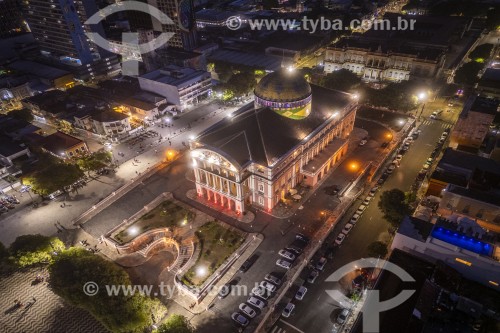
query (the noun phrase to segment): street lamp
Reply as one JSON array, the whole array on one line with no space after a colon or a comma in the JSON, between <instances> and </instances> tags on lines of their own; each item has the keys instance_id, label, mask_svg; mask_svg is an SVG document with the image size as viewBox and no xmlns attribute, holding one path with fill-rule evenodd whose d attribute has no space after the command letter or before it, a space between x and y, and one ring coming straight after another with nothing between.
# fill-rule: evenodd
<instances>
[{"instance_id":1,"label":"street lamp","mask_svg":"<svg viewBox=\"0 0 500 333\"><path fill-rule=\"evenodd\" d=\"M422 103L422 107L420 111L420 113L417 118L419 120L421 118L423 111L425 107L425 102L427 98L427 93L423 92L420 92L417 96L417 100Z\"/></svg>"}]
</instances>

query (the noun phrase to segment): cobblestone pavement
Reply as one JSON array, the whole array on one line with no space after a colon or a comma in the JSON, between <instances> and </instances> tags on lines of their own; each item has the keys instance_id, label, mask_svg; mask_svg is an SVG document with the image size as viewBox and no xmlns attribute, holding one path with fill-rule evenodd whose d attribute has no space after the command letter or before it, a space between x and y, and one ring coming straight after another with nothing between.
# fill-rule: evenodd
<instances>
[{"instance_id":1,"label":"cobblestone pavement","mask_svg":"<svg viewBox=\"0 0 500 333\"><path fill-rule=\"evenodd\" d=\"M17 272L8 276L0 276L0 305L1 309L0 316L0 333L46 333L90 333L103 333L108 332L105 328L86 311L67 304L58 296L53 293L47 286L47 282L31 285L35 278L41 271L38 269L24 272ZM14 302L16 299L25 304L20 308L16 308Z\"/></svg>"}]
</instances>

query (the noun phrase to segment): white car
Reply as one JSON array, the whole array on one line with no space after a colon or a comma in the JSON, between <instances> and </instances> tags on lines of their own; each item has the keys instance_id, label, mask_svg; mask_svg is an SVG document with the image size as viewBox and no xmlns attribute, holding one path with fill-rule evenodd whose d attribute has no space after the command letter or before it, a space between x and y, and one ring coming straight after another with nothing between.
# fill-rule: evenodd
<instances>
[{"instance_id":1,"label":"white car","mask_svg":"<svg viewBox=\"0 0 500 333\"><path fill-rule=\"evenodd\" d=\"M251 295L260 297L261 298L267 300L270 296L270 291L269 291L265 288L259 285L259 286L254 287L251 291Z\"/></svg>"},{"instance_id":2,"label":"white car","mask_svg":"<svg viewBox=\"0 0 500 333\"><path fill-rule=\"evenodd\" d=\"M347 235L351 230L353 228L353 224L350 223L346 223L346 224L343 229L342 232L343 234Z\"/></svg>"},{"instance_id":3,"label":"white car","mask_svg":"<svg viewBox=\"0 0 500 333\"><path fill-rule=\"evenodd\" d=\"M363 205L363 204L359 206L356 212L358 214L359 214L363 213L366 208L366 205Z\"/></svg>"},{"instance_id":4,"label":"white car","mask_svg":"<svg viewBox=\"0 0 500 333\"><path fill-rule=\"evenodd\" d=\"M283 281L279 278L271 274L266 274L266 276L264 278L265 280L270 282L276 285L276 286L280 286L282 282Z\"/></svg>"},{"instance_id":5,"label":"white car","mask_svg":"<svg viewBox=\"0 0 500 333\"><path fill-rule=\"evenodd\" d=\"M388 170L386 170L388 174L390 174L394 171L396 167L392 164L386 169Z\"/></svg>"},{"instance_id":6,"label":"white car","mask_svg":"<svg viewBox=\"0 0 500 333\"><path fill-rule=\"evenodd\" d=\"M340 233L335 240L335 242L337 245L341 245L345 238L345 234L341 233Z\"/></svg>"},{"instance_id":7,"label":"white car","mask_svg":"<svg viewBox=\"0 0 500 333\"><path fill-rule=\"evenodd\" d=\"M295 299L300 300L302 300L307 292L308 289L304 286L301 286L298 291L297 291L295 295Z\"/></svg>"},{"instance_id":8,"label":"white car","mask_svg":"<svg viewBox=\"0 0 500 333\"><path fill-rule=\"evenodd\" d=\"M255 297L250 297L247 301L247 303L260 309L263 309L265 307L265 303L261 300Z\"/></svg>"},{"instance_id":9,"label":"white car","mask_svg":"<svg viewBox=\"0 0 500 333\"><path fill-rule=\"evenodd\" d=\"M312 282L313 284L319 275L319 272L317 270L313 269L308 276L307 281L307 282L312 284Z\"/></svg>"},{"instance_id":10,"label":"white car","mask_svg":"<svg viewBox=\"0 0 500 333\"><path fill-rule=\"evenodd\" d=\"M395 159L397 161L401 161L403 156L404 155L398 154Z\"/></svg>"},{"instance_id":11,"label":"white car","mask_svg":"<svg viewBox=\"0 0 500 333\"><path fill-rule=\"evenodd\" d=\"M256 315L256 311L250 307L250 306L245 303L241 303L239 306L239 308L242 312L245 315L251 318L254 318Z\"/></svg>"},{"instance_id":12,"label":"white car","mask_svg":"<svg viewBox=\"0 0 500 333\"><path fill-rule=\"evenodd\" d=\"M271 292L275 292L277 288L275 285L267 281L262 281L260 284L260 286Z\"/></svg>"},{"instance_id":13,"label":"white car","mask_svg":"<svg viewBox=\"0 0 500 333\"><path fill-rule=\"evenodd\" d=\"M340 324L341 324L345 323L350 313L350 310L344 308L337 318L337 322Z\"/></svg>"},{"instance_id":14,"label":"white car","mask_svg":"<svg viewBox=\"0 0 500 333\"><path fill-rule=\"evenodd\" d=\"M350 220L351 225L352 224L356 224L359 219L361 215L359 214L354 214Z\"/></svg>"},{"instance_id":15,"label":"white car","mask_svg":"<svg viewBox=\"0 0 500 333\"><path fill-rule=\"evenodd\" d=\"M290 262L282 259L278 259L276 262L276 265L286 269L290 269L292 265Z\"/></svg>"},{"instance_id":16,"label":"white car","mask_svg":"<svg viewBox=\"0 0 500 333\"><path fill-rule=\"evenodd\" d=\"M282 250L279 251L278 254L283 257L292 261L295 260L296 256L292 253L288 251L282 249Z\"/></svg>"},{"instance_id":17,"label":"white car","mask_svg":"<svg viewBox=\"0 0 500 333\"><path fill-rule=\"evenodd\" d=\"M290 317L290 316L293 311L295 307L296 306L292 303L288 303L285 307L282 312L282 316L287 318Z\"/></svg>"},{"instance_id":18,"label":"white car","mask_svg":"<svg viewBox=\"0 0 500 333\"><path fill-rule=\"evenodd\" d=\"M373 197L368 197L370 196L366 197L362 204L364 205L368 205L370 202L372 198Z\"/></svg>"},{"instance_id":19,"label":"white car","mask_svg":"<svg viewBox=\"0 0 500 333\"><path fill-rule=\"evenodd\" d=\"M360 141L359 146L364 146L367 142L368 141L364 139Z\"/></svg>"}]
</instances>

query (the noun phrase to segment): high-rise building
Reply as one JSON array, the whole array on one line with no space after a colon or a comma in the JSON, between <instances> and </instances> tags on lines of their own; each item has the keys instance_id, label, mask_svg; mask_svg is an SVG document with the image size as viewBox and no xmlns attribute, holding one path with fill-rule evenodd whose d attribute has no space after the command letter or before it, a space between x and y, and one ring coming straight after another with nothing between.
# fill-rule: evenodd
<instances>
[{"instance_id":1,"label":"high-rise building","mask_svg":"<svg viewBox=\"0 0 500 333\"><path fill-rule=\"evenodd\" d=\"M17 0L0 0L0 38L4 38L12 36L27 31L27 27L23 20L22 15L21 8Z\"/></svg>"},{"instance_id":2,"label":"high-rise building","mask_svg":"<svg viewBox=\"0 0 500 333\"><path fill-rule=\"evenodd\" d=\"M127 13L132 30L143 29L152 29L157 33L168 32L176 34L168 41L167 46L171 47L180 48L187 50L193 50L197 45L197 41L196 24L193 0L140 0L146 2L150 5L157 8L168 16L175 23L165 25L160 23L159 21L148 15L141 12L134 11Z\"/></svg>"},{"instance_id":3,"label":"high-rise building","mask_svg":"<svg viewBox=\"0 0 500 333\"><path fill-rule=\"evenodd\" d=\"M40 47L42 54L63 60L72 61L84 65L89 64L100 58L99 51L95 45L91 43L85 33L92 31L104 35L101 25L88 26L83 23L98 10L94 0L61 0L57 1L49 0L24 0L26 15L26 19L33 34Z\"/></svg>"}]
</instances>

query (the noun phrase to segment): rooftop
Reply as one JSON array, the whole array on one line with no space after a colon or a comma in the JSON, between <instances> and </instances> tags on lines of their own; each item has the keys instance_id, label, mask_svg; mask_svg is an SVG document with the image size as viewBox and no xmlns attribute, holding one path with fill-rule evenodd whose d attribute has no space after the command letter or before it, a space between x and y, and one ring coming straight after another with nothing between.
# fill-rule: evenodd
<instances>
[{"instance_id":1,"label":"rooftop","mask_svg":"<svg viewBox=\"0 0 500 333\"><path fill-rule=\"evenodd\" d=\"M13 155L26 149L28 148L22 146L19 142L14 141L13 139L6 135L0 134L0 156L6 157L7 158Z\"/></svg>"},{"instance_id":2,"label":"rooftop","mask_svg":"<svg viewBox=\"0 0 500 333\"><path fill-rule=\"evenodd\" d=\"M458 168L466 170L471 173L477 168L486 171L494 173L500 173L500 165L493 160L487 158L450 148L447 148L438 164L437 169L445 170L445 172L454 168Z\"/></svg>"},{"instance_id":3,"label":"rooftop","mask_svg":"<svg viewBox=\"0 0 500 333\"><path fill-rule=\"evenodd\" d=\"M156 105L153 104L134 97L132 97L127 99L122 103L125 105L131 106L139 109L148 111L156 108Z\"/></svg>"},{"instance_id":4,"label":"rooftop","mask_svg":"<svg viewBox=\"0 0 500 333\"><path fill-rule=\"evenodd\" d=\"M282 116L268 108L255 109L251 104L239 110L231 118L227 117L205 131L199 135L198 141L211 148L225 152L237 163L242 167L251 161L266 166L272 166L292 149L298 145L334 115L333 110L341 112L351 103L350 95L346 93L328 89L311 84L312 94L312 110L308 117L299 120L295 120ZM338 118L342 120L343 114L339 114Z\"/></svg>"},{"instance_id":5,"label":"rooftop","mask_svg":"<svg viewBox=\"0 0 500 333\"><path fill-rule=\"evenodd\" d=\"M488 114L492 115L496 115L498 111L500 103L500 101L499 100L478 96L474 101L470 109L470 111L475 112Z\"/></svg>"},{"instance_id":6,"label":"rooftop","mask_svg":"<svg viewBox=\"0 0 500 333\"><path fill-rule=\"evenodd\" d=\"M9 68L16 70L20 72L35 75L35 76L51 80L56 79L63 76L72 74L70 72L53 67L43 64L35 62L24 60L18 60L8 65Z\"/></svg>"},{"instance_id":7,"label":"rooftop","mask_svg":"<svg viewBox=\"0 0 500 333\"><path fill-rule=\"evenodd\" d=\"M397 232L401 234L419 241L425 242L429 235L430 235L433 228L433 223L429 222L423 220L412 216L405 216Z\"/></svg>"},{"instance_id":8,"label":"rooftop","mask_svg":"<svg viewBox=\"0 0 500 333\"><path fill-rule=\"evenodd\" d=\"M209 73L205 71L184 67L174 65L170 65L165 67L140 76L140 79L146 79L181 88L188 85L193 81L204 75L210 77Z\"/></svg>"},{"instance_id":9,"label":"rooftop","mask_svg":"<svg viewBox=\"0 0 500 333\"><path fill-rule=\"evenodd\" d=\"M70 135L58 131L54 133L45 137L39 142L42 148L55 154L58 155L75 146L84 143L84 141Z\"/></svg>"},{"instance_id":10,"label":"rooftop","mask_svg":"<svg viewBox=\"0 0 500 333\"><path fill-rule=\"evenodd\" d=\"M240 65L244 65L257 68L261 68L266 70L273 71L280 69L282 60L281 58L275 56L260 54L262 53L254 53L238 51L222 49L218 49L213 52L209 57L209 61L222 61L234 64Z\"/></svg>"},{"instance_id":11,"label":"rooftop","mask_svg":"<svg viewBox=\"0 0 500 333\"><path fill-rule=\"evenodd\" d=\"M89 114L92 119L98 122L111 122L120 121L128 118L129 116L123 113L117 112L110 110L99 110L97 109L95 110Z\"/></svg>"}]
</instances>

